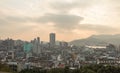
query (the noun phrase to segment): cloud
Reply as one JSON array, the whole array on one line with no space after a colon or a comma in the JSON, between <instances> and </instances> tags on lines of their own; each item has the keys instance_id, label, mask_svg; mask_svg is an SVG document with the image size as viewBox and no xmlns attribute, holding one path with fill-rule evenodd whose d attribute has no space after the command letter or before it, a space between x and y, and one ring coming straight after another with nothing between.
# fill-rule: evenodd
<instances>
[{"instance_id":1,"label":"cloud","mask_svg":"<svg viewBox=\"0 0 120 73\"><path fill-rule=\"evenodd\" d=\"M30 17L24 17L18 16L14 15L16 16L6 15L2 15L2 17L0 17L0 24L2 28L1 30L5 32L11 32L15 31L16 32L20 32L30 30L36 28L32 26L31 27L30 23L36 24L37 28L39 26L45 27L44 28L48 26L49 29L49 26L45 24L50 24L50 23L54 24L50 27L54 27L55 31L57 31L59 33L70 33L74 30L76 29L85 30L94 31L100 33L110 33L115 30L117 30L117 29L112 27L103 25L91 24L81 24L80 22L84 19L83 17L69 14L55 14L47 13L49 14L45 14L45 15L34 18ZM16 27L15 28L11 29L12 27Z\"/></svg>"},{"instance_id":2,"label":"cloud","mask_svg":"<svg viewBox=\"0 0 120 73\"><path fill-rule=\"evenodd\" d=\"M75 15L66 13L49 13L45 14L42 16L35 17L21 16L18 14L17 13L15 14L10 15L9 13L7 14L6 12L5 14L3 10L3 13L1 9L0 12L1 12L0 16L1 14L0 21L1 31L8 32L14 32L12 31L19 32L25 31L36 28L34 27L30 27L32 26L27 23L30 23L37 24L37 26L41 26L45 28L48 26L46 24L52 23L55 30L56 31L59 33L61 32L64 33L70 33L73 31L71 30L77 29L86 30L95 31L99 33L110 33L115 30L116 30L118 29L108 26L101 25L93 24L95 25L91 24L82 24L80 23L84 18L80 16ZM12 27L16 27L14 28L12 30Z\"/></svg>"},{"instance_id":3,"label":"cloud","mask_svg":"<svg viewBox=\"0 0 120 73\"><path fill-rule=\"evenodd\" d=\"M0 17L0 28L3 28L1 29L6 28L8 28L13 27L11 28L16 27L20 27L26 25L25 23L31 22L30 21L31 19L26 17L25 19L25 17L11 16L2 16L4 17ZM5 30L6 29L4 29L4 30Z\"/></svg>"},{"instance_id":4,"label":"cloud","mask_svg":"<svg viewBox=\"0 0 120 73\"><path fill-rule=\"evenodd\" d=\"M48 4L52 7L50 8L52 8L58 11L59 11L63 12L61 11L65 12L63 11L68 12L71 10L75 8L82 9L89 7L92 5L93 5L98 1L94 0L75 0L61 1L56 1L58 0L54 1Z\"/></svg>"},{"instance_id":5,"label":"cloud","mask_svg":"<svg viewBox=\"0 0 120 73\"><path fill-rule=\"evenodd\" d=\"M36 19L36 22L43 23L53 23L55 27L59 28L60 29L72 29L77 25L78 25L81 20L83 20L83 18L79 16L66 14L44 14L46 15L39 17L41 18Z\"/></svg>"},{"instance_id":6,"label":"cloud","mask_svg":"<svg viewBox=\"0 0 120 73\"><path fill-rule=\"evenodd\" d=\"M113 33L114 30L119 30L116 28L112 27L103 25L91 24L81 24L76 28L83 30L96 31L98 33Z\"/></svg>"},{"instance_id":7,"label":"cloud","mask_svg":"<svg viewBox=\"0 0 120 73\"><path fill-rule=\"evenodd\" d=\"M26 16L22 15L21 15L17 12L16 11L12 11L12 10L8 8L9 9L5 9L0 7L0 17L1 15L0 20L0 25L5 25L3 26L8 25L9 25L13 24L11 25L15 24L16 25L20 23L24 23L30 20L30 18Z\"/></svg>"},{"instance_id":8,"label":"cloud","mask_svg":"<svg viewBox=\"0 0 120 73\"><path fill-rule=\"evenodd\" d=\"M6 19L12 22L16 22L20 23L23 22L21 23L26 22L28 22L26 21L30 19L28 18L15 16L7 16Z\"/></svg>"},{"instance_id":9,"label":"cloud","mask_svg":"<svg viewBox=\"0 0 120 73\"><path fill-rule=\"evenodd\" d=\"M1 13L0 14L1 18L0 16L0 27L1 35L6 35L7 36L13 34L15 35L16 34L28 31L33 29L34 28L31 24L30 26L30 22L32 18L21 16L14 14L16 15L11 14L11 15L8 13L9 14L3 13L4 11L2 13L2 10L0 10Z\"/></svg>"},{"instance_id":10,"label":"cloud","mask_svg":"<svg viewBox=\"0 0 120 73\"><path fill-rule=\"evenodd\" d=\"M98 34L105 33L110 33L112 34L120 31L119 28L115 27L113 27L117 25L118 27L120 26L119 23L120 7L119 3L120 0L99 0L101 1L95 0L63 0L65 1L57 0L43 0L45 1L39 0L19 0L21 1L13 0L12 1L6 0L1 0L0 3L0 32L1 30L0 34L1 36L5 34L7 34L6 36L11 34L18 35L18 33L21 37L28 36L25 38L31 37L31 35L38 34L37 36L42 36L44 37L51 32L55 32L54 31L59 35L61 35L64 40L65 37L65 40L75 39L77 37L86 36L98 33ZM94 9L94 7L96 8L97 6L101 8L102 6L103 8L103 10L98 9ZM21 35L21 33L23 33L26 35ZM90 11L92 8L93 12ZM100 12L100 14L98 10L102 11ZM78 34L76 36L76 33L80 33ZM103 12L102 16L101 13L101 12ZM97 24L101 24L102 25L97 25ZM35 32L39 32L40 33L35 33ZM104 15L104 11L106 11L105 13ZM43 36L43 32L44 32L44 35L44 36ZM83 23L80 22L83 21ZM28 35L29 33L29 37Z\"/></svg>"}]
</instances>

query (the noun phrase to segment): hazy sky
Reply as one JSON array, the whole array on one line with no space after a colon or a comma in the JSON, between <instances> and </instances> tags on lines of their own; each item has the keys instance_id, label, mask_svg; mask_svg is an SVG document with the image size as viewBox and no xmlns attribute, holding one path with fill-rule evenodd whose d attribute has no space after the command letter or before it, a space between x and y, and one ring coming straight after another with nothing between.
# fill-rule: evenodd
<instances>
[{"instance_id":1,"label":"hazy sky","mask_svg":"<svg viewBox=\"0 0 120 73\"><path fill-rule=\"evenodd\" d=\"M55 32L57 35L57 40L61 40L70 41L74 39L79 39L88 37L94 34L119 34L120 32L119 25L120 27L120 0L0 0L0 37L4 39L5 38L10 37L15 39L19 39L30 40L38 36L43 40L48 41L49 37L50 36L48 36L50 32Z\"/></svg>"}]
</instances>

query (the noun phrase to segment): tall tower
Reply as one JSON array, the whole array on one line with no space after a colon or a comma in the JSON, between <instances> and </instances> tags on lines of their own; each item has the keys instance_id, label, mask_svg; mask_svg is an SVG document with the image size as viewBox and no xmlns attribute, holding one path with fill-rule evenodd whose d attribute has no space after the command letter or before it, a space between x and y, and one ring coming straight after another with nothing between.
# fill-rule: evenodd
<instances>
[{"instance_id":1,"label":"tall tower","mask_svg":"<svg viewBox=\"0 0 120 73\"><path fill-rule=\"evenodd\" d=\"M41 45L40 41L40 37L37 37L37 42L36 47L37 45L37 51L39 55L41 52L41 50L40 43Z\"/></svg>"},{"instance_id":2,"label":"tall tower","mask_svg":"<svg viewBox=\"0 0 120 73\"><path fill-rule=\"evenodd\" d=\"M50 33L50 45L51 47L55 46L56 37L55 33Z\"/></svg>"},{"instance_id":3,"label":"tall tower","mask_svg":"<svg viewBox=\"0 0 120 73\"><path fill-rule=\"evenodd\" d=\"M33 42L33 53L37 54L41 53L40 41L40 37L38 37L34 39Z\"/></svg>"},{"instance_id":4,"label":"tall tower","mask_svg":"<svg viewBox=\"0 0 120 73\"><path fill-rule=\"evenodd\" d=\"M40 46L40 37L37 37L37 42Z\"/></svg>"}]
</instances>

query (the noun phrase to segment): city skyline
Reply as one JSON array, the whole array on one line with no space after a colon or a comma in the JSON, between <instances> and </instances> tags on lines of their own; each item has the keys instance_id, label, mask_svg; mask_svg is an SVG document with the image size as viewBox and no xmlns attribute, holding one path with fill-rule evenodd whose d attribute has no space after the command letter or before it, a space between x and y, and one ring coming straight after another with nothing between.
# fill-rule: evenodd
<instances>
[{"instance_id":1,"label":"city skyline","mask_svg":"<svg viewBox=\"0 0 120 73\"><path fill-rule=\"evenodd\" d=\"M20 39L29 41L30 40L38 36L43 40L48 41L49 41L49 33L53 32L57 34L57 40L60 40L71 41L75 39L87 38L88 37L92 35L107 34L120 34L119 31L120 33L119 25L120 27L120 4L119 6L120 2L119 0L99 0L101 1L95 0L66 0L62 1L54 0L43 0L45 1L39 0L1 0L0 3L0 36L3 40L4 39L8 37L15 39Z\"/></svg>"}]
</instances>

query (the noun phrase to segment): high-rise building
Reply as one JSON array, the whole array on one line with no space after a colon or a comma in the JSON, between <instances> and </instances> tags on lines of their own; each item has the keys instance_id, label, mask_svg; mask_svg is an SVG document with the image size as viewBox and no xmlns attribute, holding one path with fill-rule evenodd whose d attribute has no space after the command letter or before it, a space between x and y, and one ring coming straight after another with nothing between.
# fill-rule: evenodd
<instances>
[{"instance_id":1,"label":"high-rise building","mask_svg":"<svg viewBox=\"0 0 120 73\"><path fill-rule=\"evenodd\" d=\"M41 44L40 41L40 37L35 38L32 42L33 46L33 53L37 54L41 53L41 49L40 44Z\"/></svg>"},{"instance_id":2,"label":"high-rise building","mask_svg":"<svg viewBox=\"0 0 120 73\"><path fill-rule=\"evenodd\" d=\"M40 37L37 37L37 45L36 43L37 49L37 53L40 54L41 52L41 46L39 45L41 45L40 41Z\"/></svg>"},{"instance_id":3,"label":"high-rise building","mask_svg":"<svg viewBox=\"0 0 120 73\"><path fill-rule=\"evenodd\" d=\"M40 43L40 37L37 37L37 41L39 45Z\"/></svg>"},{"instance_id":4,"label":"high-rise building","mask_svg":"<svg viewBox=\"0 0 120 73\"><path fill-rule=\"evenodd\" d=\"M55 46L56 37L55 33L50 33L50 45L51 47Z\"/></svg>"}]
</instances>

